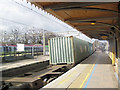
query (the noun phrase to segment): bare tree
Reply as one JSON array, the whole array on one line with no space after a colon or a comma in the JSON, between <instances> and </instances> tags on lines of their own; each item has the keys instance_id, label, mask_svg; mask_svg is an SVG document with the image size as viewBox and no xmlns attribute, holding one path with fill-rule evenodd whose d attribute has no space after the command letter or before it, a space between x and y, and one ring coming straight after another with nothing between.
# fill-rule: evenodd
<instances>
[{"instance_id":1,"label":"bare tree","mask_svg":"<svg viewBox=\"0 0 120 90\"><path fill-rule=\"evenodd\" d=\"M12 26L11 31L8 32L4 31L3 35L2 33L3 38L1 40L3 43L8 44L15 44L19 43L30 44L43 44L43 29L39 29L39 30L34 28L30 29L26 28L23 28L21 31L21 28L19 27L13 27ZM46 30L45 31L45 40L46 42L44 43L48 44L48 39L51 38L55 37L59 37L62 35L58 35L52 32L50 32ZM22 30L24 32L21 32Z\"/></svg>"}]
</instances>

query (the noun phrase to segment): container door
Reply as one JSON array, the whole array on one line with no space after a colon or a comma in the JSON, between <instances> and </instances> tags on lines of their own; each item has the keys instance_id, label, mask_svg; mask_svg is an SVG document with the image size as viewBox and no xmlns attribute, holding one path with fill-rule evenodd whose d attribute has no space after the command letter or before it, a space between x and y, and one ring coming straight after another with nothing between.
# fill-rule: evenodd
<instances>
[{"instance_id":1,"label":"container door","mask_svg":"<svg viewBox=\"0 0 120 90\"><path fill-rule=\"evenodd\" d=\"M69 64L73 63L73 56L72 52L73 54L72 49L72 43L70 37L57 37L59 38L54 38L50 39L49 46L50 44L50 49L49 47L50 51L50 63L53 64L61 64L65 63Z\"/></svg>"}]
</instances>

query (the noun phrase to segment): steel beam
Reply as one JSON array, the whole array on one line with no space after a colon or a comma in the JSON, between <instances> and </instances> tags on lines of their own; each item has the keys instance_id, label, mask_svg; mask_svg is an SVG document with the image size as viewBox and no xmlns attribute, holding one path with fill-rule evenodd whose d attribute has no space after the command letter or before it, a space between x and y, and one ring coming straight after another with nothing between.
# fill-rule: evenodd
<instances>
[{"instance_id":1,"label":"steel beam","mask_svg":"<svg viewBox=\"0 0 120 90\"><path fill-rule=\"evenodd\" d=\"M86 33L87 34L92 36L98 39L102 36L99 35L99 33L90 34Z\"/></svg>"},{"instance_id":2,"label":"steel beam","mask_svg":"<svg viewBox=\"0 0 120 90\"><path fill-rule=\"evenodd\" d=\"M119 17L113 16L111 17L100 17L88 18L80 19L82 18L73 18L64 20L65 22L68 21L74 21L72 22L77 21L93 21L100 20L104 20L117 19Z\"/></svg>"},{"instance_id":3,"label":"steel beam","mask_svg":"<svg viewBox=\"0 0 120 90\"><path fill-rule=\"evenodd\" d=\"M61 8L53 9L54 11L65 10L95 10L100 11L109 12L113 13L118 14L118 11L116 11L108 9L99 8L95 8L83 7L72 7L68 8Z\"/></svg>"},{"instance_id":4,"label":"steel beam","mask_svg":"<svg viewBox=\"0 0 120 90\"><path fill-rule=\"evenodd\" d=\"M83 29L79 31L110 31L112 30L102 29L91 29L85 30L87 29Z\"/></svg>"},{"instance_id":5,"label":"steel beam","mask_svg":"<svg viewBox=\"0 0 120 90\"><path fill-rule=\"evenodd\" d=\"M82 31L85 33L90 34L104 34L109 35L110 33L104 31L94 32L86 32Z\"/></svg>"},{"instance_id":6,"label":"steel beam","mask_svg":"<svg viewBox=\"0 0 120 90\"><path fill-rule=\"evenodd\" d=\"M97 34L104 34L110 36L107 38L113 37L114 33L112 32L107 31L109 32L106 31L100 31L92 32L88 32L80 31L87 34L92 35L94 34L94 36L97 36Z\"/></svg>"},{"instance_id":7,"label":"steel beam","mask_svg":"<svg viewBox=\"0 0 120 90\"><path fill-rule=\"evenodd\" d=\"M108 26L114 27L116 30L120 32L119 28L118 27L108 23L100 22L95 22L95 23ZM71 21L69 22L76 23L92 23L92 21ZM95 25L94 24L94 26L95 26Z\"/></svg>"},{"instance_id":8,"label":"steel beam","mask_svg":"<svg viewBox=\"0 0 120 90\"><path fill-rule=\"evenodd\" d=\"M103 32L101 31L106 31L112 33L110 34L114 34L114 32L110 30L104 29L103 29L91 30L93 29L89 30L81 30L79 31L86 32L94 32L98 31L96 32L100 31Z\"/></svg>"},{"instance_id":9,"label":"steel beam","mask_svg":"<svg viewBox=\"0 0 120 90\"><path fill-rule=\"evenodd\" d=\"M110 32L101 31L103 32L98 31L100 32L82 32L85 33L89 35L99 36L100 34L104 34L110 37L108 37L108 38L112 37L113 38L113 34L112 32L112 36L111 36Z\"/></svg>"},{"instance_id":10,"label":"steel beam","mask_svg":"<svg viewBox=\"0 0 120 90\"><path fill-rule=\"evenodd\" d=\"M97 29L99 30L81 30L79 31L86 32L91 32L102 31L112 32L113 31L102 29L103 30Z\"/></svg>"},{"instance_id":11,"label":"steel beam","mask_svg":"<svg viewBox=\"0 0 120 90\"><path fill-rule=\"evenodd\" d=\"M72 23L94 23L91 21L80 21L74 20L76 21L69 21ZM94 22L98 24L99 24L110 26L114 26L112 24L101 22ZM94 26L95 26L95 25L94 24Z\"/></svg>"},{"instance_id":12,"label":"steel beam","mask_svg":"<svg viewBox=\"0 0 120 90\"><path fill-rule=\"evenodd\" d=\"M94 37L99 39L100 37L101 39L101 34L100 36L101 33L94 33L89 34ZM110 37L111 36L107 33L102 33L103 34L108 36L109 39Z\"/></svg>"},{"instance_id":13,"label":"steel beam","mask_svg":"<svg viewBox=\"0 0 120 90\"><path fill-rule=\"evenodd\" d=\"M63 3L52 5L45 6L42 8L47 9L60 9L65 8L78 7L91 6L103 4L106 4L106 2L87 2L83 3L79 2L65 2L67 3ZM107 3L108 3L108 2L107 1Z\"/></svg>"},{"instance_id":14,"label":"steel beam","mask_svg":"<svg viewBox=\"0 0 120 90\"><path fill-rule=\"evenodd\" d=\"M104 31L101 31L97 32L85 32L88 34L97 34L95 33L101 34L105 34L109 35L109 33ZM84 32L84 31L83 30L83 32Z\"/></svg>"},{"instance_id":15,"label":"steel beam","mask_svg":"<svg viewBox=\"0 0 120 90\"><path fill-rule=\"evenodd\" d=\"M95 28L106 27L106 25L89 25L81 26L77 25L73 27L78 28L85 28L83 29L88 28Z\"/></svg>"}]
</instances>

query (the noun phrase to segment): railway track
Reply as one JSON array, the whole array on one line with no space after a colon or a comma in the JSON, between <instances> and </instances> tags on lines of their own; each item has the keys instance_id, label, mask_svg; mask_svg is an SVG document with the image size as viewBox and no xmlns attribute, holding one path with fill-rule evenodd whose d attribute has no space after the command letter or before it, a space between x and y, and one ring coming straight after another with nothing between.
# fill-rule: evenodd
<instances>
[{"instance_id":1,"label":"railway track","mask_svg":"<svg viewBox=\"0 0 120 90\"><path fill-rule=\"evenodd\" d=\"M37 64L21 67L20 68L11 70L3 71L2 81L0 82L2 82L2 86L1 89L4 90L11 90L11 89L13 90L19 88L20 90L24 90L24 89L26 90L27 87L28 90L31 89L37 89L35 90L42 88L42 87L58 77L73 67L72 65L49 65L49 61L47 61L40 64ZM35 67L37 68L34 68Z\"/></svg>"},{"instance_id":2,"label":"railway track","mask_svg":"<svg viewBox=\"0 0 120 90\"><path fill-rule=\"evenodd\" d=\"M40 64L44 66L43 67L42 66L38 65L30 66L32 67L28 69L27 67L25 70L25 66L23 69L20 69L22 73L21 74L18 72L20 74L15 76L14 77L14 73L13 75L9 75L9 73L4 74L3 76L6 76L3 81L4 81L6 86L4 87L12 88L14 90L14 88L20 88L22 90L25 88L33 89L37 90L41 88L45 85L49 83L61 75L66 72L74 66L82 61L86 58L90 56L90 55L94 53L95 49L94 50L94 45L90 43L79 39L71 36L72 37L65 37L53 38L48 41L50 48L49 47L50 55L50 65L48 61L48 65ZM8 77L7 75L11 76L12 77ZM41 70L41 67L43 68ZM60 64L62 65L57 65ZM15 70L17 71L19 70Z\"/></svg>"}]
</instances>

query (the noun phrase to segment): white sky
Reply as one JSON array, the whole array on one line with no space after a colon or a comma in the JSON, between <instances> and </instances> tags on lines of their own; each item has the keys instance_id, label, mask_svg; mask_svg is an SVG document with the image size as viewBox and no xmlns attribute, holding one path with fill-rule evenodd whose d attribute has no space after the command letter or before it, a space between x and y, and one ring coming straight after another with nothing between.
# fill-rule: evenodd
<instances>
[{"instance_id":1,"label":"white sky","mask_svg":"<svg viewBox=\"0 0 120 90\"><path fill-rule=\"evenodd\" d=\"M26 0L0 0L0 13L1 11L0 16L0 30L1 32L5 30L8 31L10 30L10 27L14 27L17 26L26 28L28 27L32 28L32 27L43 29L54 32L56 31L59 32L72 31L76 31L76 29L74 29L70 26L59 20L51 15L47 14L47 13L40 9L34 7L36 6L32 5L31 7L31 4L26 2ZM84 40L85 40L90 42L94 40L92 40L86 36L82 34L79 37ZM9 21L8 20L12 20L13 21L18 22L18 23L14 23ZM34 11L29 10L31 9L24 8L27 7L33 9ZM18 5L21 4L25 6L26 7L24 7L20 5ZM19 2L18 3L20 4L18 4L13 1ZM36 11L37 13L33 12ZM17 24L20 23L23 23L21 24ZM8 19L6 20L4 19Z\"/></svg>"}]
</instances>

